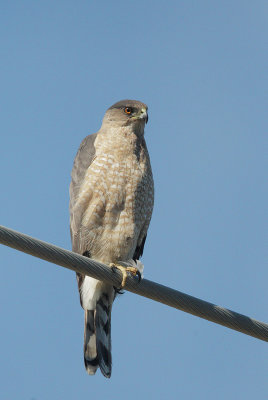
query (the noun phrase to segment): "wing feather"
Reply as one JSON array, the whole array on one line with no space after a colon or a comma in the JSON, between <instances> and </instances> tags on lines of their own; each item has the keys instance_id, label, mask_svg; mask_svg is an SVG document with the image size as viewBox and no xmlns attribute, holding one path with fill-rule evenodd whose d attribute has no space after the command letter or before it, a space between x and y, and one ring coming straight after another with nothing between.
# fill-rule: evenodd
<instances>
[{"instance_id":1,"label":"wing feather","mask_svg":"<svg viewBox=\"0 0 268 400\"><path fill-rule=\"evenodd\" d=\"M75 158L71 175L70 194L70 201L69 205L70 215L70 228L72 243L72 250L77 253L81 247L80 239L78 233L81 226L81 221L85 210L82 209L80 210L75 209L76 202L79 191L84 179L86 171L91 164L94 159L95 155L95 148L94 143L98 134L96 132L95 134L89 135L83 140L79 148Z\"/></svg>"},{"instance_id":2,"label":"wing feather","mask_svg":"<svg viewBox=\"0 0 268 400\"><path fill-rule=\"evenodd\" d=\"M136 247L133 257L134 261L139 260L140 257L142 256L143 252L146 239L147 235L145 235L142 240L141 244Z\"/></svg>"}]
</instances>

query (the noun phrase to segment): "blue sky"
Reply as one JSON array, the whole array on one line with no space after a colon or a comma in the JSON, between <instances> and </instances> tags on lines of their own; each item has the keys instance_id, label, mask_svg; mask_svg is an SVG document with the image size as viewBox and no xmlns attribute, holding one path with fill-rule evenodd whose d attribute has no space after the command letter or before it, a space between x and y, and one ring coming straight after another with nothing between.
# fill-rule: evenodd
<instances>
[{"instance_id":1,"label":"blue sky","mask_svg":"<svg viewBox=\"0 0 268 400\"><path fill-rule=\"evenodd\" d=\"M143 258L147 278L263 321L268 321L267 296L267 159L267 60L268 9L266 1L134 1L91 2L87 1L22 1L1 2L0 25L0 123L1 131L0 164L1 171L0 224L70 249L68 202L68 189L73 159L82 138L99 129L105 110L116 101L126 98L139 99L149 105L149 123L146 127L146 138L151 157L156 189L155 207ZM83 312L80 308L74 273L8 248L1 245L1 275L0 288L1 332L0 397L6 400L81 399L91 398L130 399L164 398L201 399L266 399L268 391L267 374L268 351L266 343L129 293L124 294L114 303L112 319L113 371L111 380L106 380L99 372L94 378L86 375L83 364Z\"/></svg>"}]
</instances>

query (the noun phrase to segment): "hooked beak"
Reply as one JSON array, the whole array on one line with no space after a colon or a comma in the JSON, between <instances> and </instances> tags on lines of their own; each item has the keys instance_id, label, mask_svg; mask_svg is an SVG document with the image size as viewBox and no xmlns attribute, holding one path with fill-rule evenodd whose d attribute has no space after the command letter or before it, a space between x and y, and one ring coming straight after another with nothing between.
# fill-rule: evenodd
<instances>
[{"instance_id":1,"label":"hooked beak","mask_svg":"<svg viewBox=\"0 0 268 400\"><path fill-rule=\"evenodd\" d=\"M140 113L139 117L140 119L144 119L146 124L148 121L148 116L147 109L143 108Z\"/></svg>"}]
</instances>

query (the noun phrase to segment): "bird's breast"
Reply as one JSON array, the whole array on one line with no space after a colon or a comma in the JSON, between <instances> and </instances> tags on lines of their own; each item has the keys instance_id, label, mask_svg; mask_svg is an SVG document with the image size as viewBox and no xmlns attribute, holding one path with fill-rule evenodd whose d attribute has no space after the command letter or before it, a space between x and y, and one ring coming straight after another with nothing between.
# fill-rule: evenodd
<instances>
[{"instance_id":1,"label":"bird's breast","mask_svg":"<svg viewBox=\"0 0 268 400\"><path fill-rule=\"evenodd\" d=\"M125 159L119 158L114 154L104 153L96 157L88 169L86 173L84 181L80 191L78 201L83 199L87 202L82 220L82 224L87 232L88 243L91 253L94 258L104 262L112 262L132 258L137 242L140 231L147 213L151 213L152 205L152 180L150 166L147 165L146 160L138 159L135 154L128 155Z\"/></svg>"}]
</instances>

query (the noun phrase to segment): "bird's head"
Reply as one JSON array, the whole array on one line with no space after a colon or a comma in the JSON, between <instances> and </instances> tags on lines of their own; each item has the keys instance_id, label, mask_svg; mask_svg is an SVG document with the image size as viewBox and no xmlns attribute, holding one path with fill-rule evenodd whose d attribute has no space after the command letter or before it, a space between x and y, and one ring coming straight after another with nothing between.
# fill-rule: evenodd
<instances>
[{"instance_id":1,"label":"bird's head","mask_svg":"<svg viewBox=\"0 0 268 400\"><path fill-rule=\"evenodd\" d=\"M134 100L121 100L110 107L106 112L103 121L104 125L108 124L113 127L124 127L128 126L132 128L134 132L139 135L144 133L144 127L148 120L148 109L147 105L141 102Z\"/></svg>"}]
</instances>

